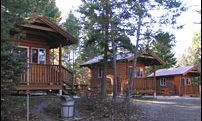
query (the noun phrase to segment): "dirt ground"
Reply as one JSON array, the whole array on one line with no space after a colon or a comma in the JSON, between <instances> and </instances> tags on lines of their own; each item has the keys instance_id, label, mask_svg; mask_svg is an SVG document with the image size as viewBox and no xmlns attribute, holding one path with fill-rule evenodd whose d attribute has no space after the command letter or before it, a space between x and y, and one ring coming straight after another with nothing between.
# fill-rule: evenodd
<instances>
[{"instance_id":1,"label":"dirt ground","mask_svg":"<svg viewBox=\"0 0 202 121\"><path fill-rule=\"evenodd\" d=\"M154 99L134 99L134 103L142 108L145 113L144 117L146 118L146 121L201 121L201 98L181 97L182 98L178 97L171 98L161 97L162 98ZM59 121L60 119L59 114L60 116L60 98L56 96L39 96L41 97L36 96L32 96L30 99L30 121ZM76 120L79 121L79 119L78 114L81 112L76 112Z\"/></svg>"},{"instance_id":2,"label":"dirt ground","mask_svg":"<svg viewBox=\"0 0 202 121\"><path fill-rule=\"evenodd\" d=\"M201 98L199 97L160 97L154 100L152 99L140 100L135 100L136 104L140 105L142 106L144 111L146 111L146 119L149 121L201 121Z\"/></svg>"}]
</instances>

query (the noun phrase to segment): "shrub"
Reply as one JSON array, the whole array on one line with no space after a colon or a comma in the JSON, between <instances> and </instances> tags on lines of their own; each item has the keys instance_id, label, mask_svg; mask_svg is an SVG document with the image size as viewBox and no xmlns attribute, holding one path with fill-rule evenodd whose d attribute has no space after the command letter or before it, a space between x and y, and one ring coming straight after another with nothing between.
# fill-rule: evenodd
<instances>
[{"instance_id":1,"label":"shrub","mask_svg":"<svg viewBox=\"0 0 202 121\"><path fill-rule=\"evenodd\" d=\"M85 117L85 119L86 121L90 120L97 121L127 121L125 120L130 121L143 120L139 118L143 118L143 114L141 108L136 105L135 104L135 103L131 101L127 101L123 98L117 98L116 101L109 97L105 99L103 99L98 96L91 96L89 97L81 97L81 99L77 102L76 109L80 112L82 112Z\"/></svg>"}]
</instances>

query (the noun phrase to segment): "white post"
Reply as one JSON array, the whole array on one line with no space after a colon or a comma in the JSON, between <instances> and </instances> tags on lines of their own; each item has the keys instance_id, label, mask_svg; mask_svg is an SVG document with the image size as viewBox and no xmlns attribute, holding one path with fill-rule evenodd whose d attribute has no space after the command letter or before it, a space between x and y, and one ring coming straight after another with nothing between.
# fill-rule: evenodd
<instances>
[{"instance_id":1,"label":"white post","mask_svg":"<svg viewBox=\"0 0 202 121\"><path fill-rule=\"evenodd\" d=\"M27 90L26 94L27 92L27 120L25 121L29 121L29 91Z\"/></svg>"},{"instance_id":2,"label":"white post","mask_svg":"<svg viewBox=\"0 0 202 121\"><path fill-rule=\"evenodd\" d=\"M154 98L156 98L156 92L154 92Z\"/></svg>"},{"instance_id":3,"label":"white post","mask_svg":"<svg viewBox=\"0 0 202 121\"><path fill-rule=\"evenodd\" d=\"M59 90L59 94L61 97L62 93L62 90Z\"/></svg>"},{"instance_id":4,"label":"white post","mask_svg":"<svg viewBox=\"0 0 202 121\"><path fill-rule=\"evenodd\" d=\"M25 121L29 121L29 90L26 90L27 98L27 120ZM27 68L28 66L27 73L27 83L28 81L27 85L29 85L29 63L28 65Z\"/></svg>"}]
</instances>

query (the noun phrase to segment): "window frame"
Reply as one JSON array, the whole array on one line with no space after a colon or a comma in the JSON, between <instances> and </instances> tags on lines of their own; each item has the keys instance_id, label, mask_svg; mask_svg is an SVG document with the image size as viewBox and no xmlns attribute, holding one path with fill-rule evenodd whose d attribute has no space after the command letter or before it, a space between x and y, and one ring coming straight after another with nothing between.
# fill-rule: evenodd
<instances>
[{"instance_id":1,"label":"window frame","mask_svg":"<svg viewBox=\"0 0 202 121\"><path fill-rule=\"evenodd\" d=\"M187 85L191 85L192 83L191 84L191 79L189 78L184 78L184 84Z\"/></svg>"},{"instance_id":2,"label":"window frame","mask_svg":"<svg viewBox=\"0 0 202 121\"><path fill-rule=\"evenodd\" d=\"M27 50L27 63L29 63L29 47L27 46L23 46L19 45L15 47L22 48L26 48Z\"/></svg>"},{"instance_id":3,"label":"window frame","mask_svg":"<svg viewBox=\"0 0 202 121\"><path fill-rule=\"evenodd\" d=\"M31 47L31 63L34 64L40 64L39 58L39 54L40 50L41 49L45 51L45 59L43 64L46 64L46 49L45 48L41 48ZM38 53L37 56L37 63L33 63L33 55L32 57L33 53L32 53L34 48L35 49L36 49Z\"/></svg>"},{"instance_id":4,"label":"window frame","mask_svg":"<svg viewBox=\"0 0 202 121\"><path fill-rule=\"evenodd\" d=\"M144 78L145 74L144 69L143 67L137 67L136 72L136 77L139 78Z\"/></svg>"},{"instance_id":5,"label":"window frame","mask_svg":"<svg viewBox=\"0 0 202 121\"><path fill-rule=\"evenodd\" d=\"M160 78L160 85L161 87L165 87L166 85L166 78ZM163 83L162 84L162 82L163 82Z\"/></svg>"}]
</instances>

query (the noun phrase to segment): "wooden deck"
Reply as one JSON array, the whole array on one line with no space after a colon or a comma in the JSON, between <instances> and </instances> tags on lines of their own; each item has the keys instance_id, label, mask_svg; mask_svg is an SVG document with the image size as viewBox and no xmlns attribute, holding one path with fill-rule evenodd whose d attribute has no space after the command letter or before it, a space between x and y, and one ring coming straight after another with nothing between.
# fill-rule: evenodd
<instances>
[{"instance_id":1,"label":"wooden deck","mask_svg":"<svg viewBox=\"0 0 202 121\"><path fill-rule=\"evenodd\" d=\"M60 90L64 89L64 87L60 85L19 85L21 86L17 86L16 89L17 90Z\"/></svg>"},{"instance_id":2,"label":"wooden deck","mask_svg":"<svg viewBox=\"0 0 202 121\"><path fill-rule=\"evenodd\" d=\"M56 65L37 64L29 64L29 66L26 73L21 74L20 80L21 80L19 84L17 85L16 89L19 90L60 90L64 88L64 84L69 86L72 87L73 87L73 72L69 70L62 66Z\"/></svg>"}]
</instances>

